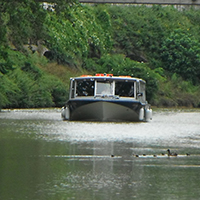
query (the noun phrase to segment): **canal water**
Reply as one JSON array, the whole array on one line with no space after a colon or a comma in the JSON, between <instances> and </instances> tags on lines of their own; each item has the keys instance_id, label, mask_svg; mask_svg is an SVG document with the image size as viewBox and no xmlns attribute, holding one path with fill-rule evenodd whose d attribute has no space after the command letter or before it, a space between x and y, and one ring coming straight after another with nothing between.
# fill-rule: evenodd
<instances>
[{"instance_id":1,"label":"canal water","mask_svg":"<svg viewBox=\"0 0 200 200\"><path fill-rule=\"evenodd\" d=\"M35 109L31 110L3 110L0 113L0 200L69 200L73 199L82 200L128 200L132 199L143 200L195 200L200 198L200 181L199 177L200 171L200 111L188 110L155 110L153 116L153 120L147 123L108 123L86 122L70 122L61 120L60 109ZM173 157L167 157L167 148L179 154Z\"/></svg>"}]
</instances>

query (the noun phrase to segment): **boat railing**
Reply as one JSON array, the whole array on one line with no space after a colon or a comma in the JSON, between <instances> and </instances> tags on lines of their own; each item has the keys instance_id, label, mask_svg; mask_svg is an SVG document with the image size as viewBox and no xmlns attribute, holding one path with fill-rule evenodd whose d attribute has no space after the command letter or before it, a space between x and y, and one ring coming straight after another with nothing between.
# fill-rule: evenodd
<instances>
[{"instance_id":1,"label":"boat railing","mask_svg":"<svg viewBox=\"0 0 200 200\"><path fill-rule=\"evenodd\" d=\"M97 94L93 97L95 98L99 98L97 97L104 98L108 98L119 99L119 96L118 95L106 94Z\"/></svg>"},{"instance_id":2,"label":"boat railing","mask_svg":"<svg viewBox=\"0 0 200 200\"><path fill-rule=\"evenodd\" d=\"M112 94L102 94L88 95L78 95L76 94L74 98L78 99L81 98L105 98L120 99L126 99L141 100L138 98L136 98L132 96L123 96ZM139 95L136 97L140 96L139 97L143 95Z\"/></svg>"}]
</instances>

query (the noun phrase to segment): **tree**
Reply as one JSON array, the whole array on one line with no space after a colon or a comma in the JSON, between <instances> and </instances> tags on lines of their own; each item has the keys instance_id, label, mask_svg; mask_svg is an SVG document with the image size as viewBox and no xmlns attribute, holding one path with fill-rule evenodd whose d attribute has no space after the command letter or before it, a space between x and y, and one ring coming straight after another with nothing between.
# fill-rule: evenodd
<instances>
[{"instance_id":1,"label":"tree","mask_svg":"<svg viewBox=\"0 0 200 200\"><path fill-rule=\"evenodd\" d=\"M6 21L4 19L4 24L9 31L7 31L7 36L10 42L14 44L16 48L20 48L24 43L26 43L31 40L35 42L43 37L44 37L45 31L44 26L44 22L46 14L46 12L42 7L40 2L32 0L8 0L10 1L0 2L0 8L1 16L3 16Z\"/></svg>"},{"instance_id":2,"label":"tree","mask_svg":"<svg viewBox=\"0 0 200 200\"><path fill-rule=\"evenodd\" d=\"M175 29L170 35L170 36L163 41L161 51L161 58L163 62L164 63L163 68L172 73L176 73L183 77L185 80L189 80L196 84L198 80L198 78L200 74L200 46L199 41L196 40L191 34L186 31L179 29Z\"/></svg>"}]
</instances>

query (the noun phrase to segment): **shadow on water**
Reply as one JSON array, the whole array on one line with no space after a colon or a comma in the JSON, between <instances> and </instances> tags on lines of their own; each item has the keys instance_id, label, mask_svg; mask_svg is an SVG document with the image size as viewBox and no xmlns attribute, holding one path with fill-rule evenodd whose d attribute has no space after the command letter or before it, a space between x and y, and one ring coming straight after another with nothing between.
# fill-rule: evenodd
<instances>
[{"instance_id":1,"label":"shadow on water","mask_svg":"<svg viewBox=\"0 0 200 200\"><path fill-rule=\"evenodd\" d=\"M60 117L60 110L52 109L43 109L38 110L22 110L6 111L0 112L0 199L31 199L35 200L56 199L76 199L93 200L100 199L104 200L109 199L121 200L138 199L158 200L163 199L198 199L200 195L199 189L200 185L198 176L200 172L200 112L157 111L153 117L153 121L146 123L118 123L72 122L62 121ZM168 147L172 151L177 152L178 156L168 157L167 152Z\"/></svg>"}]
</instances>

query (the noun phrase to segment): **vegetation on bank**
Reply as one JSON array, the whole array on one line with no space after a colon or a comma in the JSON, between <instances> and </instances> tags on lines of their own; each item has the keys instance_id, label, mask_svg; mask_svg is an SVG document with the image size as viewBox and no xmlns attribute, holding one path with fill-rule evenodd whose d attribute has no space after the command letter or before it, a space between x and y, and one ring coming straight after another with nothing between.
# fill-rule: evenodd
<instances>
[{"instance_id":1,"label":"vegetation on bank","mask_svg":"<svg viewBox=\"0 0 200 200\"><path fill-rule=\"evenodd\" d=\"M68 82L70 76L76 76L85 73L93 74L98 73L111 73L115 75L129 75L142 78L147 81L147 99L153 106L177 106L200 107L200 23L200 10L190 7L180 11L172 6L155 6L149 7L145 6L85 5L73 1L57 0L47 8L41 3L35 0L16 1L11 0L7 2L0 1L0 108L20 108L62 106L68 97Z\"/></svg>"}]
</instances>

